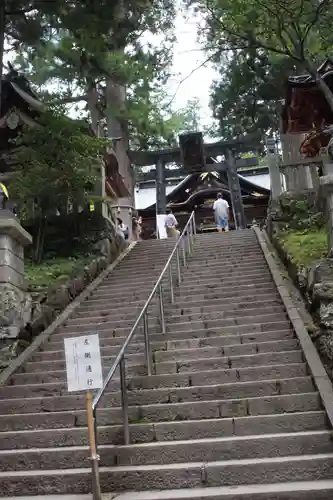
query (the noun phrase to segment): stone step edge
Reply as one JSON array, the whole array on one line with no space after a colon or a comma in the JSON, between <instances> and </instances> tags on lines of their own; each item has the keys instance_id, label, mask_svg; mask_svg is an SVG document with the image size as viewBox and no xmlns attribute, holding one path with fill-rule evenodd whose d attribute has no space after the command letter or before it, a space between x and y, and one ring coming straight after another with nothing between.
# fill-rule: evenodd
<instances>
[{"instance_id":1,"label":"stone step edge","mask_svg":"<svg viewBox=\"0 0 333 500\"><path fill-rule=\"evenodd\" d=\"M256 495L260 495L260 498L268 498L272 494L277 495L282 494L284 499L288 498L284 494L305 493L313 494L333 490L333 480L318 480L314 481L283 482L279 483L239 485L200 488L187 488L175 490L155 490L132 492L114 493L116 492L102 494L102 500L194 500L215 499L224 497L228 500L229 497L233 500L237 498L251 499ZM1 500L91 500L91 495L81 495L49 495L22 497L3 497ZM310 500L310 495L305 497ZM275 495L274 498L279 498Z\"/></svg>"},{"instance_id":2,"label":"stone step edge","mask_svg":"<svg viewBox=\"0 0 333 500\"><path fill-rule=\"evenodd\" d=\"M270 300L254 302L248 303L253 307L230 308L211 310L201 310L185 312L181 314L181 307L179 311L175 309L164 312L167 324L171 325L175 322L176 324L181 323L180 319L191 317L185 322L190 322L202 319L206 321L208 316L210 321L212 320L211 315L219 315L218 319L229 319L229 314L233 313L240 317L246 317L245 311L264 310L269 307L274 312L278 312L277 309L284 311L285 309L283 304L277 299L272 299ZM110 318L112 320L113 313L106 315L90 316L75 318L68 321L66 326L67 328L91 325L92 329L95 324L109 323ZM133 324L134 324L141 311L134 311L132 318L130 313L124 318L114 321L115 326L125 323L125 327L128 322L133 320ZM155 322L158 324L160 316L148 314L149 321ZM264 314L262 311L258 314Z\"/></svg>"},{"instance_id":3,"label":"stone step edge","mask_svg":"<svg viewBox=\"0 0 333 500\"><path fill-rule=\"evenodd\" d=\"M201 333L207 331L202 328L193 328L188 330L176 330L171 332L161 333L163 332L148 333L151 335L158 335L166 337L170 334L185 334L189 332L193 333L197 332ZM61 342L67 332L59 332L55 331L49 339L50 342ZM290 319L284 318L283 320L275 321L266 321L264 324L277 325L275 324L287 323L291 325ZM218 327L221 329L231 328L246 327L250 325L228 325L230 326ZM266 333L274 330L256 330L247 332L249 333ZM74 337L81 335L83 335L79 332L75 332L75 331L69 334ZM143 338L143 333L141 332L136 335L135 334L135 338ZM119 336L118 335L111 338L122 338L126 339L128 334L127 335ZM251 323L250 326L255 326L263 324L262 322L258 323ZM245 332L236 332L235 335L240 335ZM274 331L280 330L279 328ZM186 338L192 338L191 336ZM175 338L170 340L176 340ZM203 338L208 338L207 336Z\"/></svg>"},{"instance_id":4,"label":"stone step edge","mask_svg":"<svg viewBox=\"0 0 333 500\"><path fill-rule=\"evenodd\" d=\"M312 411L287 413L258 415L251 415L236 417L226 417L210 419L192 419L176 421L147 422L136 424L138 423L130 423L129 428L141 426L143 428L147 426L153 427L158 426L186 425L184 424L214 423L218 420L225 422L235 422L246 419L247 421L252 420L252 421L266 419L282 418L286 419L291 416L297 416L301 417L305 415L316 416L321 416L325 415L325 410L314 410ZM28 429L17 431L4 431L0 432L0 438L2 434L8 436L19 434L27 435L37 433L58 433L88 429L84 426L75 427L44 429ZM103 430L113 428L118 428L123 429L123 424L114 424L112 425L99 425L97 428ZM24 417L25 414L19 414ZM162 440L161 442L167 442Z\"/></svg>"},{"instance_id":5,"label":"stone step edge","mask_svg":"<svg viewBox=\"0 0 333 500\"><path fill-rule=\"evenodd\" d=\"M237 386L235 388L239 386L249 385L258 383L263 384L275 384L288 381L305 380L312 381L312 375L304 375L306 376L284 378L257 380L246 381L242 382L219 383L196 386L174 387L170 388L163 387L151 389L134 389L129 392L144 394L148 392L155 391L165 392L183 390L188 391L200 389L204 391L206 388L207 392L209 388ZM76 393L72 393L60 394L56 394L48 396L43 395L38 397L37 396L31 397L6 398L0 399L0 404L4 402L20 400L28 401L42 399L42 400L54 398L60 398L75 397ZM122 392L118 389L117 391L105 392L105 394L117 394ZM85 395L83 392L78 394L84 397Z\"/></svg>"},{"instance_id":6,"label":"stone step edge","mask_svg":"<svg viewBox=\"0 0 333 500\"><path fill-rule=\"evenodd\" d=\"M127 382L138 382L143 379L149 379L153 380L154 378L173 379L177 377L181 378L186 377L198 376L199 374L212 376L221 374L227 371L239 372L243 370L253 370L254 373L263 369L272 368L278 369L292 367L307 367L306 362L299 362L301 363L274 364L255 366L236 368L225 368L209 370L181 372L180 373L164 374L141 375L127 376ZM5 387L23 387L27 389L36 387L40 387L41 384L38 383L34 384L13 384ZM43 386L55 385L58 384L60 385L66 383L66 379L65 381L43 382ZM65 374L65 370L56 370L51 373ZM30 372L28 373L21 373L21 375L26 375L40 373L45 373L43 372ZM119 377L113 377L113 381L121 382ZM170 386L170 388L174 388L174 386ZM130 389L131 391L136 389Z\"/></svg>"},{"instance_id":7,"label":"stone step edge","mask_svg":"<svg viewBox=\"0 0 333 500\"><path fill-rule=\"evenodd\" d=\"M304 462L333 459L333 453L322 453L324 454L299 455L284 457L261 458L247 459L238 459L209 462L188 462L172 464L150 465L125 466L105 467L99 467L100 473L127 472L133 471L142 472L147 471L180 470L196 468L205 471L207 467L222 467L248 465L254 465L284 463L291 466L295 462L303 461ZM37 477L60 475L65 476L70 475L91 474L91 468L81 468L77 469L69 469L36 471L16 471L0 472L0 480L3 478L33 477Z\"/></svg>"},{"instance_id":8,"label":"stone step edge","mask_svg":"<svg viewBox=\"0 0 333 500\"><path fill-rule=\"evenodd\" d=\"M284 338L277 340L265 340L253 342L242 343L232 344L228 344L223 346L213 345L212 346L208 345L196 347L179 348L179 347L163 349L155 349L153 354L160 353L171 353L175 351L181 355L184 352L189 352L201 350L218 349L223 350L226 348L235 348L241 346L248 346L252 347L257 345L278 344L282 342L288 342L295 341L299 342L295 335L293 338L288 339ZM58 353L64 353L64 349L60 349L62 350L50 351L45 350L39 351L42 355L45 353L48 355ZM127 356L130 356L144 354L144 349L143 352L128 353ZM103 349L107 349L118 346L101 346L101 351ZM206 337L209 339L214 338L220 338L218 337ZM121 348L123 344L119 344L119 350ZM144 347L143 343L137 343L141 345ZM191 359L196 359L194 358L188 358ZM42 360L39 361L43 362ZM158 361L161 362L161 360Z\"/></svg>"},{"instance_id":9,"label":"stone step edge","mask_svg":"<svg viewBox=\"0 0 333 500\"><path fill-rule=\"evenodd\" d=\"M286 330L277 329L279 330L270 330L261 332L237 333L232 334L228 335L216 335L208 337L184 338L175 339L157 340L150 340L150 343L157 343L166 344L169 342L189 342L195 340L219 339L243 337L249 335L255 335L264 336L268 334L279 333L289 333L293 336L292 338L296 339L296 336L292 329ZM134 341L129 345L140 345L144 348L143 336L141 333L141 336L137 335L134 339L142 341ZM100 346L103 347L118 347L120 349L127 337L125 336L123 337L112 337L112 339L123 339L123 341L118 344L112 344L109 346ZM46 348L42 350L37 352L57 352L62 351L65 349L60 349L48 351ZM54 340L49 344L58 344L64 345L64 342L60 340ZM166 334L160 333L160 335L168 336ZM244 344L240 343L239 346Z\"/></svg>"},{"instance_id":10,"label":"stone step edge","mask_svg":"<svg viewBox=\"0 0 333 500\"><path fill-rule=\"evenodd\" d=\"M317 436L330 436L333 431L324 429L324 430L289 432L263 434L255 435L255 434L240 436L230 436L214 438L210 438L183 440L162 441L141 443L125 445L111 445L105 444L99 445L98 449L111 450L123 450L152 448L156 448L160 447L169 448L176 446L201 445L212 445L222 443L260 440L261 441L273 439L278 439L298 437ZM11 449L0 449L0 455L19 455L20 453L24 453L28 454L42 452L46 451L51 453L65 451L73 451L71 452L89 450L89 445L73 445L75 446L55 447L29 448Z\"/></svg>"},{"instance_id":11,"label":"stone step edge","mask_svg":"<svg viewBox=\"0 0 333 500\"><path fill-rule=\"evenodd\" d=\"M302 349L294 349L296 350L284 351L277 351L261 353L226 356L222 357L210 358L210 360L215 361L219 360L220 361L226 358L232 363L232 360L236 358L241 358L248 359L249 357L266 356L280 354L285 354L287 355L291 353L303 353ZM178 363L185 364L197 362L206 362L209 358L205 358L183 359L164 361L159 361L158 364L160 366L166 364L174 363L176 364ZM46 374L55 371L51 369L47 371L43 370L39 372L35 371L31 372L27 371L23 372L27 374L34 373L42 373ZM46 364L51 362L49 361L29 361L29 363L40 364ZM128 366L135 367L142 367L142 362L138 363L129 363ZM162 375L165 373L156 373L156 375ZM243 366L240 368L245 368L248 366ZM108 358L110 357L101 357L103 358ZM64 372L67 370L60 370ZM253 366L252 364L247 367ZM181 373L180 371L175 373ZM60 361L54 361L57 362L62 362ZM116 357L114 354L114 358Z\"/></svg>"},{"instance_id":12,"label":"stone step edge","mask_svg":"<svg viewBox=\"0 0 333 500\"><path fill-rule=\"evenodd\" d=\"M297 414L302 415L306 413L318 413L323 414L324 410L309 410L305 411L293 412L274 413L251 415L247 415L239 417L217 417L213 419L187 419L176 421L147 421L143 424L151 425L160 423L164 424L178 422L211 421L241 418L250 417L248 418L263 417L271 417L284 415L284 416ZM239 398L216 400L209 400L209 403L222 404L226 402L255 401L273 399L299 397L311 395L312 396L319 396L319 392L315 391L308 393L289 394L266 396L262 396ZM193 406L199 405L205 403L205 401L198 401L167 403L154 403L139 405L129 405L129 409L138 409L143 408L147 409L160 407L163 408L177 405L177 407L192 405ZM78 410L68 410L56 411L33 413L28 413L0 414L0 419L20 416L22 418L27 416L42 415L66 415L70 412L81 413L87 414L83 408ZM0 436L4 433L31 432L29 433L44 431L57 430L55 431L67 430L67 427L63 427L59 428L50 428L24 429L17 431L0 431ZM100 408L101 411L113 411L122 410L122 406L115 406L107 408ZM85 428L85 426L77 426L72 429ZM130 422L130 425L139 425L132 422ZM109 427L110 425L106 426L98 426L101 427ZM119 424L114 425L119 426Z\"/></svg>"},{"instance_id":13,"label":"stone step edge","mask_svg":"<svg viewBox=\"0 0 333 500\"><path fill-rule=\"evenodd\" d=\"M225 301L225 297L220 298L198 300L194 300L189 303L197 304L194 306L188 305L189 301L178 302L173 304L168 303L164 305L166 313L174 310L174 307L181 309L184 307L205 307L208 305L214 306L214 305L218 306ZM263 297L269 296L268 301L275 300L281 300L273 284L272 286L272 290L274 287L274 291L270 291L264 290L258 295L255 297L265 296ZM139 307L136 302L127 303L126 306L121 310L128 310L135 311L135 306L139 312L141 305L141 309L146 301L142 300ZM238 300L238 305L247 303L249 299L253 298L253 293L248 292L248 295L243 295L233 298ZM103 314L104 311L108 311L110 315L118 311L119 311L119 307L112 307L114 308L100 306L95 308ZM83 313L88 311L82 305L82 309L76 314L80 315L77 317L83 317ZM259 298L257 303L261 303ZM157 306L157 301L153 304ZM107 300L104 304L108 304ZM255 293L258 294L258 289ZM186 304L184 306L179 304ZM230 301L233 299L230 297Z\"/></svg>"},{"instance_id":14,"label":"stone step edge","mask_svg":"<svg viewBox=\"0 0 333 500\"><path fill-rule=\"evenodd\" d=\"M231 317L206 320L205 319L192 321L186 321L175 323L168 323L166 320L166 328L167 328L166 334L171 333L173 334L180 331L189 331L187 330L176 330L177 325L191 325L194 323L199 324L207 322L211 323L214 322L220 322L222 325L218 328L227 328L235 326L252 326L256 324L273 323L284 321L290 321L290 320L283 306L277 306L281 308L281 311L268 312L253 316L233 316ZM132 326L116 326L118 325L109 326L107 322L102 322L94 325L100 327L106 326L107 327L98 330L94 330L94 334L103 331L109 330L113 331L126 330L130 332ZM71 325L64 327L66 329L56 333L53 335L71 335L76 333L74 330L67 332L67 328L74 327L74 325ZM237 324L237 323L225 325L221 322L226 321L230 321L233 320L249 320L245 323ZM260 316L264 318L260 323L256 323L254 320L260 320ZM275 316L280 315L281 319L277 320ZM269 321L273 317L276 321ZM172 327L174 327L171 331L167 329ZM212 326L208 326L206 329L212 328ZM75 325L79 327L83 325ZM269 317L269 319L265 318Z\"/></svg>"},{"instance_id":15,"label":"stone step edge","mask_svg":"<svg viewBox=\"0 0 333 500\"><path fill-rule=\"evenodd\" d=\"M224 311L219 309L219 307L223 302L223 298L221 299L213 299L220 301L216 303L211 304L209 300L205 301L205 304L194 306L179 306L176 302L172 305L168 304L164 306L164 310L167 317L177 317L200 314L209 314L214 312ZM274 303L278 306L283 305L278 295L267 298L265 294L263 299L252 300L244 300L232 303L238 307L233 307L232 310L240 311L268 306L272 303ZM95 317L86 312L86 316L81 312L79 316L73 317L68 320L67 326L85 324L89 321L98 322L99 320L107 318L115 314L115 310L111 310L108 314L104 313L97 313ZM141 310L129 307L126 307L129 311L124 321L132 316L135 320ZM180 314L181 310L188 309L196 308L196 310L191 311ZM148 315L151 320L159 319L159 316ZM231 303L228 303L225 310L230 310ZM212 311L211 307L216 307L218 311ZM251 305L253 307L239 307L243 305L247 306ZM204 310L209 307L207 311ZM109 311L106 308L105 311Z\"/></svg>"}]
</instances>

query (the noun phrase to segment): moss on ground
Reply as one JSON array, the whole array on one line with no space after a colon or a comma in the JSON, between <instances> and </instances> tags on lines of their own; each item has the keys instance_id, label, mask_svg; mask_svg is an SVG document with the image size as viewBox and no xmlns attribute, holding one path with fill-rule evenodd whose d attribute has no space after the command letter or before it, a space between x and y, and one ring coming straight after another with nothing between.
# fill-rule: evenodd
<instances>
[{"instance_id":1,"label":"moss on ground","mask_svg":"<svg viewBox=\"0 0 333 500\"><path fill-rule=\"evenodd\" d=\"M293 263L294 263L299 267L309 267L314 262L327 256L327 232L323 229L307 229L309 230L297 231L286 231L279 234L279 238L284 248L289 255Z\"/></svg>"},{"instance_id":2,"label":"moss on ground","mask_svg":"<svg viewBox=\"0 0 333 500\"><path fill-rule=\"evenodd\" d=\"M67 280L91 261L92 257L91 255L81 255L81 256L65 258L56 258L47 260L38 265L27 260L25 263L25 276L29 289L36 288L47 288L57 282L61 283Z\"/></svg>"}]
</instances>

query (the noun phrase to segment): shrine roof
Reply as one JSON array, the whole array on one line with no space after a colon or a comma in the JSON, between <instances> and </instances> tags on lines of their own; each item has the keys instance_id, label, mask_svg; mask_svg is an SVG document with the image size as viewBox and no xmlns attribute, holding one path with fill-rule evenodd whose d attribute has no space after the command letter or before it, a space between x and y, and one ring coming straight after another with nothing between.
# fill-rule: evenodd
<instances>
[{"instance_id":1,"label":"shrine roof","mask_svg":"<svg viewBox=\"0 0 333 500\"><path fill-rule=\"evenodd\" d=\"M227 172L216 173L212 173L192 174L183 179L167 196L167 204L172 207L177 207L200 204L205 198L215 197L218 192L222 192L230 202L230 192L228 186ZM260 186L246 179L239 175L239 178L242 194L247 200L254 200L264 198L268 198L270 194L270 190ZM153 211L156 207L156 202L140 211Z\"/></svg>"}]
</instances>

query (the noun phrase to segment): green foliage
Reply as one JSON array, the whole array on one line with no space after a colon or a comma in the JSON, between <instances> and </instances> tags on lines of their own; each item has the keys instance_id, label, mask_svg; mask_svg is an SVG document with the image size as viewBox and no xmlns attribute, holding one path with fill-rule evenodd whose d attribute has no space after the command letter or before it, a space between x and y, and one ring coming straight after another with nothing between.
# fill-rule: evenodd
<instances>
[{"instance_id":1,"label":"green foliage","mask_svg":"<svg viewBox=\"0 0 333 500\"><path fill-rule=\"evenodd\" d=\"M193 131L197 131L201 128L200 119L200 106L197 99L189 100L184 107L178 110L168 112L163 110L163 103L167 99L162 93L158 93L147 103L140 101L132 104L131 113L129 123L132 133L131 148L141 150L161 149L165 147L174 147L178 145L178 135L182 133Z\"/></svg>"},{"instance_id":2,"label":"green foliage","mask_svg":"<svg viewBox=\"0 0 333 500\"><path fill-rule=\"evenodd\" d=\"M36 42L31 44L31 39L26 37L15 16L8 16L8 29L15 44L20 43L20 52L16 61L16 66L25 72L29 79L35 83L37 89L54 105L65 104L66 108L74 103L86 103L85 109L77 108L81 115L89 115L95 129L97 120L105 119L108 125L113 118L120 122L123 133L129 121L130 132L134 134L143 126L145 134L161 130L159 108L151 98L157 88L161 87L166 80L171 59L175 10L173 0L122 0L111 2L104 0L97 2L65 2L30 2L38 8L30 13L26 21L31 26L36 25L35 34ZM125 103L119 102L108 93L110 85L126 86L127 98ZM158 36L160 40L160 44L148 42L148 37ZM87 95L94 92L95 99L91 100ZM142 144L143 139L139 137L136 143ZM150 122L155 125L149 129ZM155 121L151 122L152 114Z\"/></svg>"},{"instance_id":3,"label":"green foliage","mask_svg":"<svg viewBox=\"0 0 333 500\"><path fill-rule=\"evenodd\" d=\"M273 133L278 131L280 126L280 115L281 105L285 92L285 82L288 77L295 72L295 63L284 56L271 57L261 50L248 48L237 51L233 51L225 62L220 56L215 57L220 77L212 84L211 105L214 117L218 120L222 137L226 139L242 134L254 132L260 130L266 133Z\"/></svg>"},{"instance_id":4,"label":"green foliage","mask_svg":"<svg viewBox=\"0 0 333 500\"><path fill-rule=\"evenodd\" d=\"M69 206L78 206L86 203L97 179L99 164L99 157L105 149L104 141L91 136L87 125L70 120L63 117L45 113L42 118L41 126L26 128L23 133L15 141L14 158L17 165L11 183L11 195L18 203L21 213L25 216L46 217L57 210L61 213L67 213Z\"/></svg>"},{"instance_id":5,"label":"green foliage","mask_svg":"<svg viewBox=\"0 0 333 500\"><path fill-rule=\"evenodd\" d=\"M29 260L25 262L25 278L30 289L37 288L46 288L56 283L60 284L62 282L66 281L77 273L81 269L82 269L91 261L92 257L88 255L81 255L81 256L65 258L57 258L46 260L39 264L38 265Z\"/></svg>"},{"instance_id":6,"label":"green foliage","mask_svg":"<svg viewBox=\"0 0 333 500\"><path fill-rule=\"evenodd\" d=\"M289 229L300 230L306 230L315 231L323 229L325 226L325 218L323 213L318 208L316 200L316 195L312 190L307 192L299 193L286 193L280 196L279 200L279 220L284 223L284 229L288 231Z\"/></svg>"},{"instance_id":7,"label":"green foliage","mask_svg":"<svg viewBox=\"0 0 333 500\"><path fill-rule=\"evenodd\" d=\"M212 91L212 106L215 116L220 122L221 134L225 138L258 129L270 134L278 130L280 106L285 93L284 84L289 75L307 72L317 78L317 65L331 55L333 36L331 28L333 19L333 0L296 0L292 2L285 0L188 0L187 2L200 10L204 19L201 36L207 52L220 74L220 78L214 83ZM333 95L321 80L317 79L318 84L333 109Z\"/></svg>"},{"instance_id":8,"label":"green foliage","mask_svg":"<svg viewBox=\"0 0 333 500\"><path fill-rule=\"evenodd\" d=\"M309 267L314 262L327 256L327 232L324 230L310 230L298 231L287 231L280 234L279 238L282 243L284 248L295 264L299 267Z\"/></svg>"},{"instance_id":9,"label":"green foliage","mask_svg":"<svg viewBox=\"0 0 333 500\"><path fill-rule=\"evenodd\" d=\"M330 50L333 35L330 29L333 17L332 8L332 0L295 0L291 3L286 0L210 0L199 4L207 16L207 41L213 50L219 47L224 49L232 47L239 49L244 47L262 49L270 53L289 57L303 65L305 70L309 62L322 55Z\"/></svg>"}]
</instances>

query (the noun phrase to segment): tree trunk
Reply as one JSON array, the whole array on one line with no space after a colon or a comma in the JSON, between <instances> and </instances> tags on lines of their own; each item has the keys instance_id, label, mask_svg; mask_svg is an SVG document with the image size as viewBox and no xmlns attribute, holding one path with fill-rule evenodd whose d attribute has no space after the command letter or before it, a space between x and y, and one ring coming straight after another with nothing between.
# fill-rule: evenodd
<instances>
[{"instance_id":1,"label":"tree trunk","mask_svg":"<svg viewBox=\"0 0 333 500\"><path fill-rule=\"evenodd\" d=\"M98 92L95 85L90 84L87 92L87 104L91 118L92 128L96 135L99 137L103 136L103 128L100 122L103 117L99 109L99 105L98 100L99 99Z\"/></svg>"},{"instance_id":2,"label":"tree trunk","mask_svg":"<svg viewBox=\"0 0 333 500\"><path fill-rule=\"evenodd\" d=\"M42 215L39 221L37 237L36 240L36 244L34 254L34 262L39 265L41 261L43 256L44 246L45 235L46 223L46 218Z\"/></svg>"},{"instance_id":3,"label":"tree trunk","mask_svg":"<svg viewBox=\"0 0 333 500\"><path fill-rule=\"evenodd\" d=\"M319 89L323 94L324 95L331 110L333 113L333 93L330 89L326 83L319 74L316 68L315 69L309 61L305 61L304 64L305 68L315 80L316 83Z\"/></svg>"},{"instance_id":4,"label":"tree trunk","mask_svg":"<svg viewBox=\"0 0 333 500\"><path fill-rule=\"evenodd\" d=\"M324 80L317 74L316 78L316 82L318 87L324 95L332 112L333 112L333 94L332 92Z\"/></svg>"}]
</instances>

